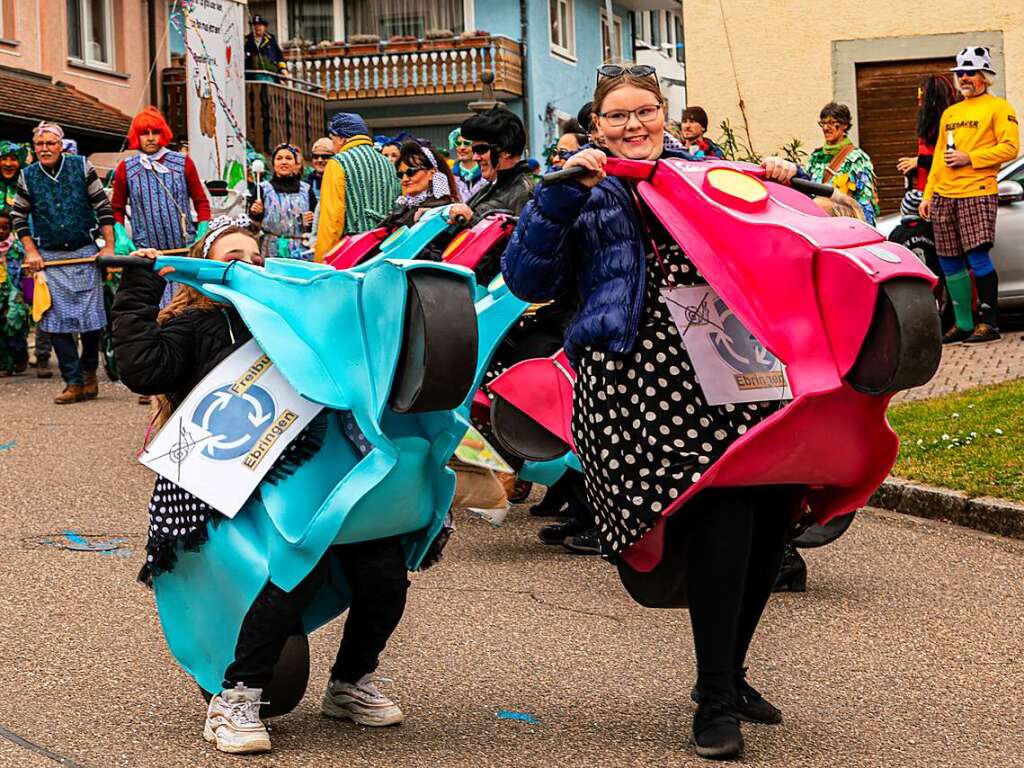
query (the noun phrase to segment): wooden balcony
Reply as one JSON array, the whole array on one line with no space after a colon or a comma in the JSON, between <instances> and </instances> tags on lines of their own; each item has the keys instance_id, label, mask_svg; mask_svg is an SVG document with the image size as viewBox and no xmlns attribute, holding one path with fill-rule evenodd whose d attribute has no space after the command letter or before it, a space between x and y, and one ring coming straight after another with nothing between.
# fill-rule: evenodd
<instances>
[{"instance_id":1,"label":"wooden balcony","mask_svg":"<svg viewBox=\"0 0 1024 768\"><path fill-rule=\"evenodd\" d=\"M482 85L480 77L483 72L494 72L495 78L493 85L496 97L520 97L523 92L523 64L521 43L502 36L483 36L437 40L321 46L286 51L289 73L293 78L317 84L329 101L361 101L371 103L376 99L457 100L480 92Z\"/></svg>"},{"instance_id":2,"label":"wooden balcony","mask_svg":"<svg viewBox=\"0 0 1024 768\"><path fill-rule=\"evenodd\" d=\"M323 134L325 127L325 98L314 84L295 81L288 78L275 78L271 81L263 80L264 75L247 73L246 88L246 138L258 152L268 153L278 144L288 142L303 149L307 156L312 143ZM172 131L177 138L187 136L185 76L184 67L172 66L162 71L165 110Z\"/></svg>"}]
</instances>

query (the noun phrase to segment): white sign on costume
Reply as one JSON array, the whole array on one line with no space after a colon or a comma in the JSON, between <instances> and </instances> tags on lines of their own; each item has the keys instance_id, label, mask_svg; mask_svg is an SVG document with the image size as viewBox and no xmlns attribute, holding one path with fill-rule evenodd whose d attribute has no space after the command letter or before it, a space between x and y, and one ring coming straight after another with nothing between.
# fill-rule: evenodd
<instances>
[{"instance_id":1,"label":"white sign on costume","mask_svg":"<svg viewBox=\"0 0 1024 768\"><path fill-rule=\"evenodd\" d=\"M193 0L184 4L187 110L189 151L201 178L227 180L231 186L245 188L245 135L244 4L233 0Z\"/></svg>"},{"instance_id":2,"label":"white sign on costume","mask_svg":"<svg viewBox=\"0 0 1024 768\"><path fill-rule=\"evenodd\" d=\"M662 288L661 290L693 365L706 401L710 405L717 405L792 399L792 394L783 364L754 336L710 286L697 286Z\"/></svg>"},{"instance_id":3,"label":"white sign on costume","mask_svg":"<svg viewBox=\"0 0 1024 768\"><path fill-rule=\"evenodd\" d=\"M139 458L142 464L198 497L226 516L233 517L241 508L279 456L323 407L300 396L281 374L255 341L251 340L227 358L201 381L175 411Z\"/></svg>"}]
</instances>

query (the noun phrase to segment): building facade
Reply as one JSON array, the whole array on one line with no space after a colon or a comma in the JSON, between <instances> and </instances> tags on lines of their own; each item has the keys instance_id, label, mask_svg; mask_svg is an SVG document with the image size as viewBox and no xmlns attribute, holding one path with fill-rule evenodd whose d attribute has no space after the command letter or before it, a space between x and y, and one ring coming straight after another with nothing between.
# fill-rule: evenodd
<instances>
[{"instance_id":1,"label":"building facade","mask_svg":"<svg viewBox=\"0 0 1024 768\"><path fill-rule=\"evenodd\" d=\"M32 125L44 118L63 123L69 137L77 140L83 152L119 149L132 113L155 98L158 92L152 77L154 57L165 62L167 53L159 47L166 44L166 0L1 0L0 5L0 137L24 141L30 138Z\"/></svg>"},{"instance_id":2,"label":"building facade","mask_svg":"<svg viewBox=\"0 0 1024 768\"><path fill-rule=\"evenodd\" d=\"M680 0L352 0L249 0L249 11L266 17L277 37L286 43L291 75L322 87L328 99L328 111L360 111L375 132L392 135L405 131L444 144L449 131L470 114L468 103L480 97L482 72L494 72L493 97L524 118L529 136L528 154L538 157L556 139L561 125L591 98L599 64L638 60L638 48L669 72L663 83L674 88L674 98L681 103L682 68L676 42L681 36ZM660 13L657 30L638 40L635 32L650 21L654 11Z\"/></svg>"},{"instance_id":3,"label":"building facade","mask_svg":"<svg viewBox=\"0 0 1024 768\"><path fill-rule=\"evenodd\" d=\"M905 0L869 0L824 4L806 0L766 3L755 0L684 0L684 21L689 103L705 106L711 118L711 135L718 139L720 122L727 118L740 137L761 155L773 153L796 137L809 150L822 144L817 124L819 109L832 99L850 105L853 117L852 138L872 156L879 182L883 211L894 211L904 184L895 167L897 157L914 154L918 85L925 74L949 71L957 52L970 45L989 46L998 77L993 91L1024 111L1024 3L982 0L970 4L942 3L922 4Z\"/></svg>"}]
</instances>

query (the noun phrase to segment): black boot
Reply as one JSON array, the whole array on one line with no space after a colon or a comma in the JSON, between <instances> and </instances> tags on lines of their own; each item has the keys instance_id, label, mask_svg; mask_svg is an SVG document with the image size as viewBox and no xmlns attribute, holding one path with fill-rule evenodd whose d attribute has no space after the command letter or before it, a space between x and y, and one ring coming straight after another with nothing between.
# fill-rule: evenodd
<instances>
[{"instance_id":1,"label":"black boot","mask_svg":"<svg viewBox=\"0 0 1024 768\"><path fill-rule=\"evenodd\" d=\"M974 278L977 290L979 303L979 321L970 337L963 342L967 344L982 344L997 341L1001 338L998 327L998 274L994 271L986 275Z\"/></svg>"},{"instance_id":2,"label":"black boot","mask_svg":"<svg viewBox=\"0 0 1024 768\"><path fill-rule=\"evenodd\" d=\"M764 724L780 724L783 720L782 712L768 701L746 681L747 668L743 667L736 673L736 711L740 721ZM696 703L700 703L702 699L701 693L695 685L691 691L691 699Z\"/></svg>"},{"instance_id":3,"label":"black boot","mask_svg":"<svg viewBox=\"0 0 1024 768\"><path fill-rule=\"evenodd\" d=\"M716 692L702 697L694 716L693 725L693 736L697 755L708 759L725 760L737 759L742 756L744 745L734 697Z\"/></svg>"},{"instance_id":4,"label":"black boot","mask_svg":"<svg viewBox=\"0 0 1024 768\"><path fill-rule=\"evenodd\" d=\"M807 570L805 562L795 547L788 544L785 549L779 573L772 591L777 592L783 591L802 592L806 591Z\"/></svg>"}]
</instances>

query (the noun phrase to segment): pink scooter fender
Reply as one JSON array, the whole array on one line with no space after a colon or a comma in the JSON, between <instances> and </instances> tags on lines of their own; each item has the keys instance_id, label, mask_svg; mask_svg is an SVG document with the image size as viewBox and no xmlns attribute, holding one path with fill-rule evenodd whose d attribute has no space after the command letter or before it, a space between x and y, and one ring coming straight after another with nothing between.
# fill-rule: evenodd
<instances>
[{"instance_id":1,"label":"pink scooter fender","mask_svg":"<svg viewBox=\"0 0 1024 768\"><path fill-rule=\"evenodd\" d=\"M385 228L381 227L357 234L346 236L325 255L324 262L338 270L347 269L360 263L375 252L383 241L388 237L389 231Z\"/></svg>"},{"instance_id":2,"label":"pink scooter fender","mask_svg":"<svg viewBox=\"0 0 1024 768\"><path fill-rule=\"evenodd\" d=\"M498 213L484 218L472 227L457 234L442 254L442 261L452 264L474 269L492 247L504 239L508 238L515 226L515 219L505 214Z\"/></svg>"}]
</instances>

